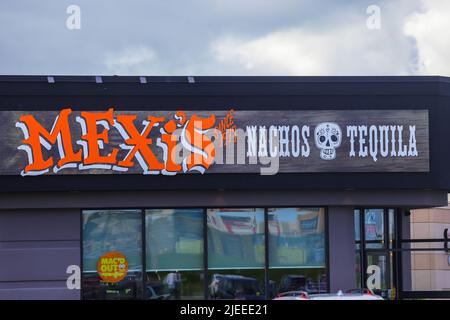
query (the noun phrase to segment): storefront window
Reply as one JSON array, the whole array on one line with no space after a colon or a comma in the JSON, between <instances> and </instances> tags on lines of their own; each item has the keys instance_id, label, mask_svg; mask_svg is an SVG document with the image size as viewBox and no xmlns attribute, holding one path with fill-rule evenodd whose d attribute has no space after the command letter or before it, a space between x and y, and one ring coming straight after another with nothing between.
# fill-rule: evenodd
<instances>
[{"instance_id":1,"label":"storefront window","mask_svg":"<svg viewBox=\"0 0 450 320\"><path fill-rule=\"evenodd\" d=\"M281 292L303 290L312 293L326 292L327 288L327 280L325 276L325 218L324 209L320 208L276 208L268 210L269 246L269 258L270 298Z\"/></svg>"},{"instance_id":2,"label":"storefront window","mask_svg":"<svg viewBox=\"0 0 450 320\"><path fill-rule=\"evenodd\" d=\"M203 209L154 209L145 211L146 227L146 257L147 279L147 299L204 299L203 248Z\"/></svg>"},{"instance_id":3,"label":"storefront window","mask_svg":"<svg viewBox=\"0 0 450 320\"><path fill-rule=\"evenodd\" d=\"M133 299L140 298L142 294L142 246L141 223L141 210L84 210L83 214L83 295L83 299Z\"/></svg>"},{"instance_id":4,"label":"storefront window","mask_svg":"<svg viewBox=\"0 0 450 320\"><path fill-rule=\"evenodd\" d=\"M265 264L264 209L229 209L208 209L207 215L208 249L208 265L210 282L208 288L209 299L264 299L264 268Z\"/></svg>"},{"instance_id":5,"label":"storefront window","mask_svg":"<svg viewBox=\"0 0 450 320\"><path fill-rule=\"evenodd\" d=\"M83 262L82 299L145 299L149 300L190 299L256 299L274 298L278 293L295 290L304 290L314 294L327 291L325 248L325 212L323 208L247 208L187 209L168 209L122 210L86 210L82 211L83 229Z\"/></svg>"},{"instance_id":6,"label":"storefront window","mask_svg":"<svg viewBox=\"0 0 450 320\"><path fill-rule=\"evenodd\" d=\"M385 246L384 217L384 209L364 209L365 229L365 234L366 248L382 248Z\"/></svg>"}]
</instances>

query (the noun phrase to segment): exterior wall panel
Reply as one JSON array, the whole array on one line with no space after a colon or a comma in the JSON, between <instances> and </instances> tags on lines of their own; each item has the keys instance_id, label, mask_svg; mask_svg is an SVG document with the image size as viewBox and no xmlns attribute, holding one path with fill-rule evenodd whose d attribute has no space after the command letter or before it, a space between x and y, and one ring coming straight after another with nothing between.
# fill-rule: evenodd
<instances>
[{"instance_id":1,"label":"exterior wall panel","mask_svg":"<svg viewBox=\"0 0 450 320\"><path fill-rule=\"evenodd\" d=\"M353 207L330 207L328 210L328 223L329 227L328 240L330 287L331 292L335 292L342 289L343 291L356 288L355 259L355 245L354 222Z\"/></svg>"},{"instance_id":2,"label":"exterior wall panel","mask_svg":"<svg viewBox=\"0 0 450 320\"><path fill-rule=\"evenodd\" d=\"M1 263L0 282L0 299L80 299L79 290L68 290L66 286L67 275L66 270L69 265L80 265L80 217L79 210L74 209L30 210L0 210L0 259Z\"/></svg>"}]
</instances>

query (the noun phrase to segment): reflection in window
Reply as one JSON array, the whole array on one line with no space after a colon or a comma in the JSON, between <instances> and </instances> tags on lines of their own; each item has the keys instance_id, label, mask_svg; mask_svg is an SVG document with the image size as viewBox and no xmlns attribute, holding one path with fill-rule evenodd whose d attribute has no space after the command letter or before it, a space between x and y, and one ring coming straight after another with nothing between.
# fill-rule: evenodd
<instances>
[{"instance_id":1,"label":"reflection in window","mask_svg":"<svg viewBox=\"0 0 450 320\"><path fill-rule=\"evenodd\" d=\"M207 210L208 250L208 264L210 279L208 290L209 297L213 299L264 299L264 288L265 242L264 233L265 229L264 222L264 209L242 209L230 208L228 209L211 209Z\"/></svg>"},{"instance_id":2,"label":"reflection in window","mask_svg":"<svg viewBox=\"0 0 450 320\"><path fill-rule=\"evenodd\" d=\"M354 225L355 237L355 241L360 241L360 233L361 229L360 218L360 210L356 209L354 211Z\"/></svg>"},{"instance_id":3,"label":"reflection in window","mask_svg":"<svg viewBox=\"0 0 450 320\"><path fill-rule=\"evenodd\" d=\"M264 267L264 209L233 209L208 209L207 219L208 231L208 261L209 269L219 269L232 268L237 269L241 268Z\"/></svg>"},{"instance_id":4,"label":"reflection in window","mask_svg":"<svg viewBox=\"0 0 450 320\"><path fill-rule=\"evenodd\" d=\"M395 213L396 213L395 209L388 209L388 213L389 229L389 248L394 248L394 244L396 239L396 231L395 227L396 221Z\"/></svg>"},{"instance_id":5,"label":"reflection in window","mask_svg":"<svg viewBox=\"0 0 450 320\"><path fill-rule=\"evenodd\" d=\"M277 209L269 209L268 217L269 221L269 255L271 267L303 267L307 266L316 267L325 267L325 261L324 213L322 209L316 208L281 208Z\"/></svg>"},{"instance_id":6,"label":"reflection in window","mask_svg":"<svg viewBox=\"0 0 450 320\"><path fill-rule=\"evenodd\" d=\"M265 298L264 293L264 269L230 269L228 270L220 270L210 271L210 281L208 287L208 295L209 299L225 299L248 300L260 300Z\"/></svg>"},{"instance_id":7,"label":"reflection in window","mask_svg":"<svg viewBox=\"0 0 450 320\"><path fill-rule=\"evenodd\" d=\"M365 228L365 232L366 248L384 248L384 209L365 209L364 212Z\"/></svg>"},{"instance_id":8,"label":"reflection in window","mask_svg":"<svg viewBox=\"0 0 450 320\"><path fill-rule=\"evenodd\" d=\"M270 286L269 297L271 299L277 296L278 294L295 291L305 291L311 294L326 293L327 289L326 268L298 268L300 269L292 268L269 268L269 279L270 277L269 286Z\"/></svg>"},{"instance_id":9,"label":"reflection in window","mask_svg":"<svg viewBox=\"0 0 450 320\"><path fill-rule=\"evenodd\" d=\"M204 299L204 277L202 271L182 271L175 270L171 271L147 271L147 283L146 299L153 300L170 300L191 299L193 300Z\"/></svg>"},{"instance_id":10,"label":"reflection in window","mask_svg":"<svg viewBox=\"0 0 450 320\"><path fill-rule=\"evenodd\" d=\"M83 299L134 299L139 298L142 294L142 249L141 226L141 210L84 210L82 214L83 218ZM128 272L124 278L117 282L105 281L100 278L97 268L97 264L100 258L106 254L115 252L124 255L128 264Z\"/></svg>"},{"instance_id":11,"label":"reflection in window","mask_svg":"<svg viewBox=\"0 0 450 320\"><path fill-rule=\"evenodd\" d=\"M83 226L83 287L82 294L84 299L131 299L142 298L150 300L189 299L259 299L272 298L285 291L305 290L311 293L321 293L327 290L325 259L325 214L323 208L282 208L272 209L254 208L219 208L206 210L206 218L203 209L160 209L134 210L86 210L82 212ZM126 260L126 272L106 271L118 281L109 281L103 272L99 273L98 264L112 260ZM207 239L207 262L204 250ZM269 260L265 260L267 248ZM145 274L141 273L145 263ZM264 269L269 266L268 275ZM267 212L268 221L264 220Z\"/></svg>"},{"instance_id":12,"label":"reflection in window","mask_svg":"<svg viewBox=\"0 0 450 320\"><path fill-rule=\"evenodd\" d=\"M203 250L203 209L153 209L146 211L146 246L147 290L146 295L147 299L204 299Z\"/></svg>"},{"instance_id":13,"label":"reflection in window","mask_svg":"<svg viewBox=\"0 0 450 320\"><path fill-rule=\"evenodd\" d=\"M326 292L327 288L327 281L325 275L325 216L323 208L275 208L268 210L269 243L270 293L271 297L279 293L302 290L312 293Z\"/></svg>"}]
</instances>

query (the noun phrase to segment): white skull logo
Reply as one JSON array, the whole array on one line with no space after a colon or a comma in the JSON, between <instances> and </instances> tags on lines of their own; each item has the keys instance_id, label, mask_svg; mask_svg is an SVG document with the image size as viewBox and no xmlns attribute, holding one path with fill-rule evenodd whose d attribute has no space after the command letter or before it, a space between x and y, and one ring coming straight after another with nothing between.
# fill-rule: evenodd
<instances>
[{"instance_id":1,"label":"white skull logo","mask_svg":"<svg viewBox=\"0 0 450 320\"><path fill-rule=\"evenodd\" d=\"M342 133L340 127L335 123L328 122L324 122L317 125L314 132L316 146L321 150L320 154L320 158L324 160L332 160L336 158L336 148L340 146L342 139Z\"/></svg>"}]
</instances>

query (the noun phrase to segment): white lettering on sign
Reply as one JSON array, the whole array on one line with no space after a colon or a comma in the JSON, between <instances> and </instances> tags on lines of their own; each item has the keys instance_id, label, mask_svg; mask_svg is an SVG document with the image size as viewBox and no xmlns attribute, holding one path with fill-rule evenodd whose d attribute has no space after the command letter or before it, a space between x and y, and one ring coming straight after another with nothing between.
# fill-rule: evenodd
<instances>
[{"instance_id":1,"label":"white lettering on sign","mask_svg":"<svg viewBox=\"0 0 450 320\"><path fill-rule=\"evenodd\" d=\"M416 126L414 125L409 127L407 143L404 143L403 136L403 126L399 125L395 126L379 125L380 126L371 125L368 130L367 125L361 125L357 126L353 125L349 125L346 129L346 135L349 139L350 144L349 157L356 157L356 154L360 157L364 158L370 156L375 163L377 161L379 156L386 158L389 154L389 147L390 149L390 157L416 157L419 155L417 146L416 135ZM358 153L355 152L358 148Z\"/></svg>"},{"instance_id":2,"label":"white lettering on sign","mask_svg":"<svg viewBox=\"0 0 450 320\"><path fill-rule=\"evenodd\" d=\"M298 125L290 126L277 126L273 125L269 127L268 133L266 126L247 126L246 130L247 134L247 157L268 157L266 156L275 157L309 157L310 153L310 146L308 142L308 139L310 135L310 127L305 125L300 128Z\"/></svg>"}]
</instances>

